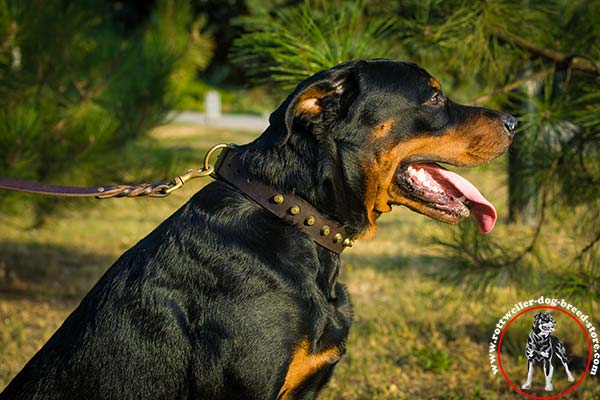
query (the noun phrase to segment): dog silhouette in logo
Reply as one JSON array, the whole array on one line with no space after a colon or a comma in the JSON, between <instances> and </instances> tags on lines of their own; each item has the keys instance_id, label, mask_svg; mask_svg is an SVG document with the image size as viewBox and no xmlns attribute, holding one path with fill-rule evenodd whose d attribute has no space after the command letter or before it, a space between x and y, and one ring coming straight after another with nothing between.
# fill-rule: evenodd
<instances>
[{"instance_id":1,"label":"dog silhouette in logo","mask_svg":"<svg viewBox=\"0 0 600 400\"><path fill-rule=\"evenodd\" d=\"M568 367L566 349L557 336L551 334L555 328L556 322L550 313L541 312L534 315L534 322L526 346L526 354L528 361L528 372L526 382L522 385L522 389L528 389L531 387L535 363L541 363L545 377L545 391L553 391L552 378L554 370L553 362L556 358L561 362L565 369L569 381L572 382L575 380Z\"/></svg>"}]
</instances>

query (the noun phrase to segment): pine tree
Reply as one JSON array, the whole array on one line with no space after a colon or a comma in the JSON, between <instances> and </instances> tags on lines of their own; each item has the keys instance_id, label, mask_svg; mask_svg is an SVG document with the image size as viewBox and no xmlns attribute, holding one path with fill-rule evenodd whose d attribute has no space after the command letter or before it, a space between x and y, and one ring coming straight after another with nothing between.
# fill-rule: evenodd
<instances>
[{"instance_id":1,"label":"pine tree","mask_svg":"<svg viewBox=\"0 0 600 400\"><path fill-rule=\"evenodd\" d=\"M596 285L600 276L600 1L562 0L535 2L508 0L471 1L447 0L380 2L355 1L306 1L300 5L271 11L242 20L247 33L238 40L233 57L259 81L271 81L283 89L320 70L350 59L379 57L404 59L420 63L445 84L445 89L460 101L481 104L510 111L518 116L520 126L511 150L508 168L512 224L506 228L512 235L481 237L471 223L462 223L451 239L437 240L446 246L452 264L446 277L477 294L485 293L487 288L502 283L521 289L536 284L553 288L573 298L584 298L599 302L600 290ZM553 246L552 238L558 224L571 243Z\"/></svg>"},{"instance_id":2,"label":"pine tree","mask_svg":"<svg viewBox=\"0 0 600 400\"><path fill-rule=\"evenodd\" d=\"M96 0L72 1L63 0L43 1L35 0L17 1L1 0L0 5L0 147L3 155L0 159L0 175L53 183L80 184L103 183L116 178L112 167L125 144L145 134L150 129L163 121L174 103L173 76L192 66L204 66L210 58L210 40L198 37L199 23L192 20L187 2L178 0L161 0L134 24L123 18L137 10L124 8L124 4ZM44 197L16 197L3 193L2 200L4 205L10 204L9 198L33 202L40 218L57 203Z\"/></svg>"},{"instance_id":3,"label":"pine tree","mask_svg":"<svg viewBox=\"0 0 600 400\"><path fill-rule=\"evenodd\" d=\"M366 8L361 2L343 2L339 4L326 1L306 2L298 6L257 9L257 14L240 18L241 23L247 32L235 41L234 60L245 68L251 77L258 83L273 83L283 91L290 90L300 81L320 70L327 69L340 62L357 58L374 58L384 54L396 54L393 43L381 39L385 38L392 25L391 19L383 17L367 20L363 18Z\"/></svg>"}]
</instances>

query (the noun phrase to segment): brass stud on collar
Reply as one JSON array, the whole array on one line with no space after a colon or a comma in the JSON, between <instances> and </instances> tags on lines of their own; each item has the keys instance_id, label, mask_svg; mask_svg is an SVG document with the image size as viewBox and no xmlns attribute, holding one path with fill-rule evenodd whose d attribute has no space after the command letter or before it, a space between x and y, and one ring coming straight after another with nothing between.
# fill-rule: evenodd
<instances>
[{"instance_id":1,"label":"brass stud on collar","mask_svg":"<svg viewBox=\"0 0 600 400\"><path fill-rule=\"evenodd\" d=\"M341 234L339 233L338 233L334 235L334 242L337 243L341 243L343 238Z\"/></svg>"},{"instance_id":2,"label":"brass stud on collar","mask_svg":"<svg viewBox=\"0 0 600 400\"><path fill-rule=\"evenodd\" d=\"M343 240L342 245L345 247L352 247L354 245L354 241L352 239L348 238L347 238Z\"/></svg>"},{"instance_id":3,"label":"brass stud on collar","mask_svg":"<svg viewBox=\"0 0 600 400\"><path fill-rule=\"evenodd\" d=\"M291 207L289 211L291 215L296 215L300 213L300 207L297 205L295 205Z\"/></svg>"},{"instance_id":4,"label":"brass stud on collar","mask_svg":"<svg viewBox=\"0 0 600 400\"><path fill-rule=\"evenodd\" d=\"M273 198L274 203L278 204L282 204L284 202L284 198L282 194L276 194Z\"/></svg>"},{"instance_id":5,"label":"brass stud on collar","mask_svg":"<svg viewBox=\"0 0 600 400\"><path fill-rule=\"evenodd\" d=\"M328 236L330 233L330 227L328 225L324 225L321 229L321 235L326 236Z\"/></svg>"},{"instance_id":6,"label":"brass stud on collar","mask_svg":"<svg viewBox=\"0 0 600 400\"><path fill-rule=\"evenodd\" d=\"M315 217L311 215L312 216L307 217L305 221L305 224L309 226L310 226L314 225L316 221Z\"/></svg>"}]
</instances>

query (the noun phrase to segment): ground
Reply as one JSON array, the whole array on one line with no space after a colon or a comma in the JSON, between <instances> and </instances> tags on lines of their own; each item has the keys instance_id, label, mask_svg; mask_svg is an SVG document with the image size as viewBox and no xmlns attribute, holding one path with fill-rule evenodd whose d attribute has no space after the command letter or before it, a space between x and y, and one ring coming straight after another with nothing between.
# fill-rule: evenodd
<instances>
[{"instance_id":1,"label":"ground","mask_svg":"<svg viewBox=\"0 0 600 400\"><path fill-rule=\"evenodd\" d=\"M496 321L519 299L509 285L494 289L489 297L474 299L466 296L459 287L440 281L438 272L445 267L445 249L432 244L431 237L448 235L452 227L399 208L381 218L378 233L372 241L359 241L355 247L344 253L340 280L348 286L355 309L355 320L348 344L348 353L340 363L329 386L322 395L323 399L512 399L519 397L500 375L492 375L488 361L488 346ZM28 215L0 215L0 391L62 322L94 283L119 255L138 241L175 210L207 181L194 180L166 199L115 199L98 202L86 200L64 200L74 206L48 220L42 228L32 229ZM210 145L221 142L245 143L257 134L202 128L185 125L170 125L157 129L153 134L164 151L182 155L175 158L176 169L182 173L188 168L199 166L203 153ZM500 159L489 166L471 171L463 171L497 207L501 219L506 216L505 163ZM524 345L507 343L506 370L519 386L525 376ZM588 377L577 390L564 398L575 399L600 399L598 379ZM568 387L564 372L557 368L554 382L557 389ZM544 396L541 372L537 371L534 381L534 394ZM500 224L492 235L510 235L510 227ZM572 369L577 378L584 371L576 364ZM521 329L526 336L529 328L526 322ZM581 351L575 344L568 342L575 352ZM135 181L136 170L130 180Z\"/></svg>"}]
</instances>

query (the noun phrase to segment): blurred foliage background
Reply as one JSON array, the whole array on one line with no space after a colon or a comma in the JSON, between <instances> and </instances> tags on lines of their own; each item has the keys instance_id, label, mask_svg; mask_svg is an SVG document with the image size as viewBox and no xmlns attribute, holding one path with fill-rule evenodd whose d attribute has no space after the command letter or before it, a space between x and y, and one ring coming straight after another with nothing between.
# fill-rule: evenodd
<instances>
[{"instance_id":1,"label":"blurred foliage background","mask_svg":"<svg viewBox=\"0 0 600 400\"><path fill-rule=\"evenodd\" d=\"M170 110L203 110L204 95L211 89L220 91L224 111L267 115L300 80L343 61L359 58L391 58L419 63L441 82L446 93L459 102L501 109L517 116L520 123L514 144L502 162L503 172L494 177L507 191L505 210L493 235L481 236L470 221L431 236L430 241L444 251L444 267L435 271L436 280L462 289L456 293L473 298L492 295L492 288L504 288L516 294L546 291L585 303L597 315L600 296L600 59L600 0L498 0L476 1L450 0L309 0L163 0L83 1L0 0L0 175L55 183L86 184L159 179L172 174L180 156L160 148L150 130L166 122ZM46 218L66 203L50 199L1 193L0 204L5 215L34 211L34 226L42 226ZM91 202L77 202L78 207L91 207Z\"/></svg>"}]
</instances>

